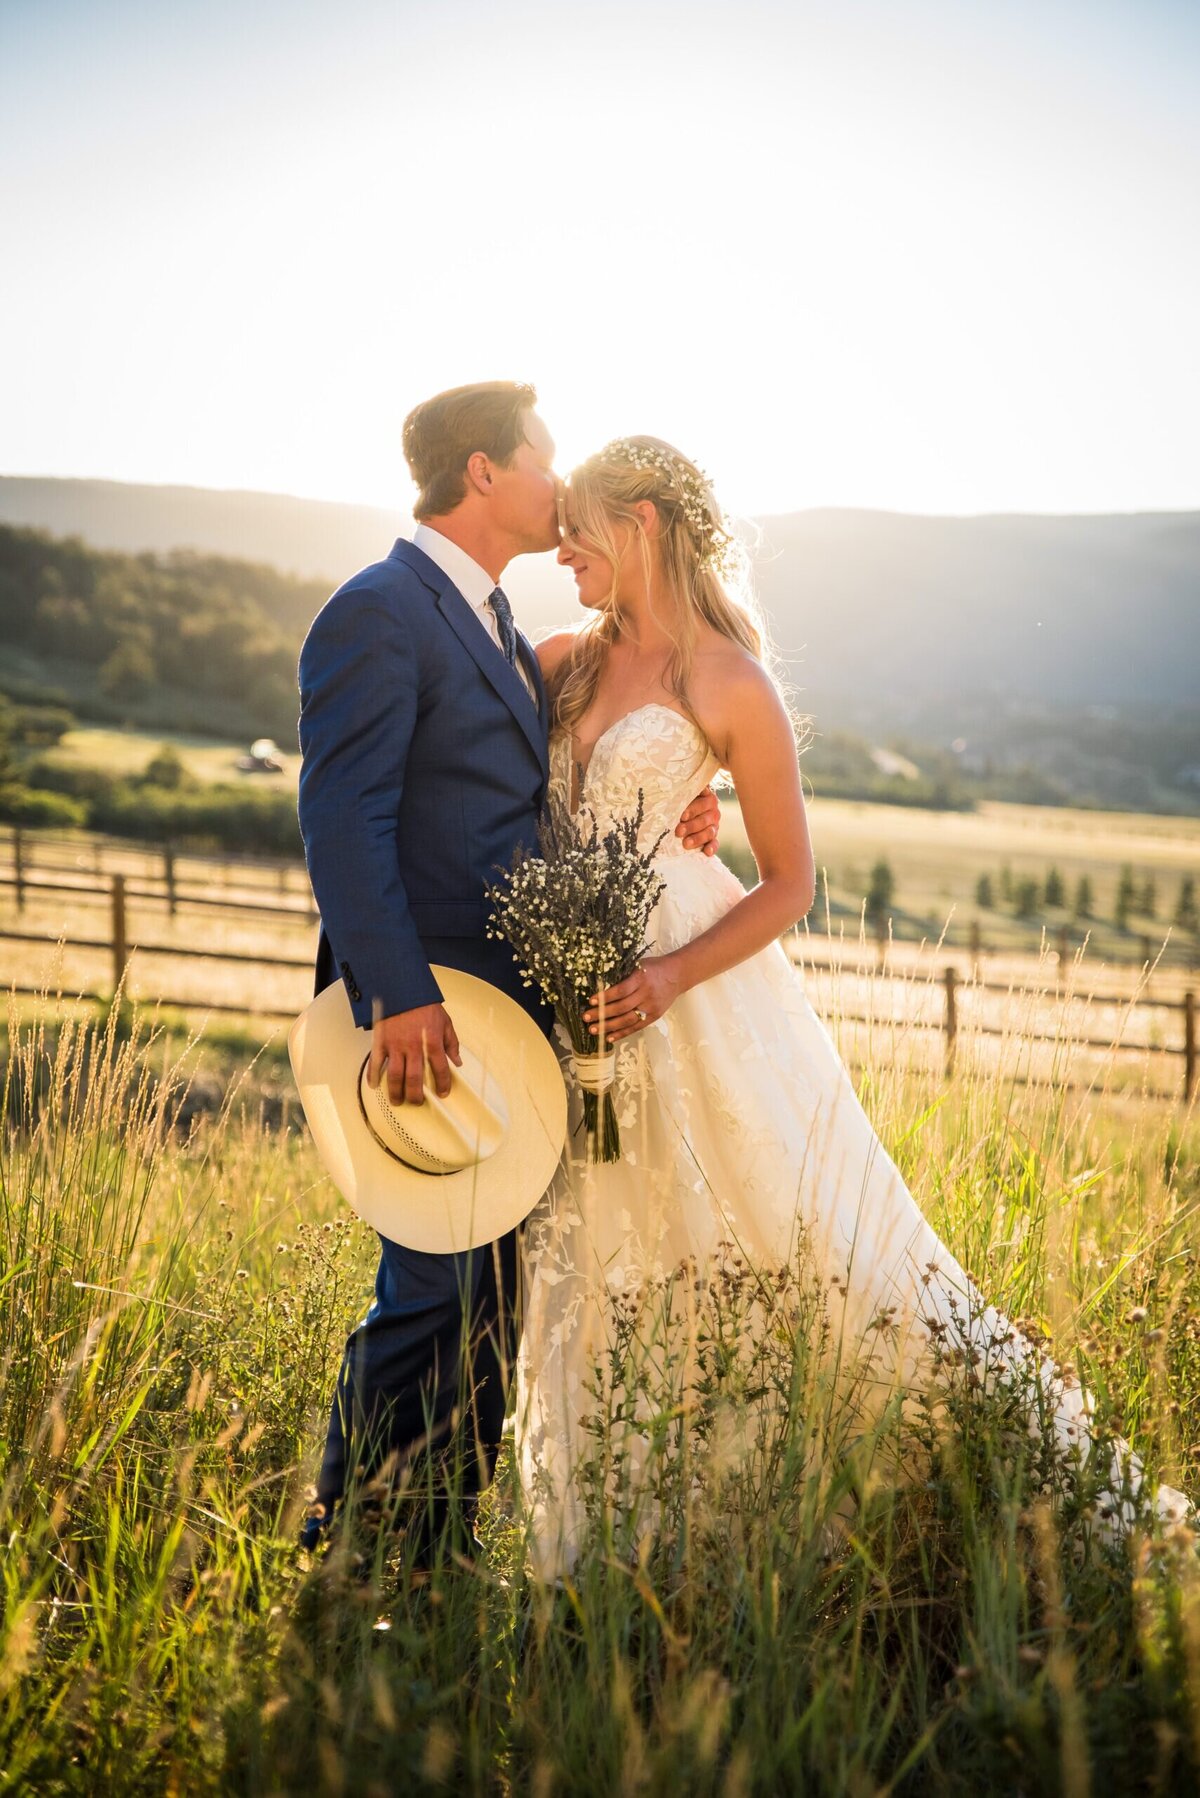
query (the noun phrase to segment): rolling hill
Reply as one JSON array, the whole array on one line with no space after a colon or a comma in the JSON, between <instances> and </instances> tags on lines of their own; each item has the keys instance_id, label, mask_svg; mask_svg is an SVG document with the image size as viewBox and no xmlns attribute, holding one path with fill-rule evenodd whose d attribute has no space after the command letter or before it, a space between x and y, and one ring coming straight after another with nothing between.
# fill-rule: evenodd
<instances>
[{"instance_id":1,"label":"rolling hill","mask_svg":"<svg viewBox=\"0 0 1200 1798\"><path fill-rule=\"evenodd\" d=\"M923 719L978 716L979 705L1189 707L1196 702L1200 659L1200 512L1086 516L921 517L862 510L820 509L762 519L756 558L756 579L781 652L808 707L836 701L849 724L868 717L917 728ZM378 558L412 522L404 513L273 495L97 481L0 477L0 521L81 537L99 549L168 551L179 548L262 563L332 586L363 563ZM520 559L507 581L526 626L534 630L576 616L572 582L550 557Z\"/></svg>"},{"instance_id":2,"label":"rolling hill","mask_svg":"<svg viewBox=\"0 0 1200 1798\"><path fill-rule=\"evenodd\" d=\"M1142 706L1196 703L1200 695L1200 513L1055 517L995 515L970 518L926 518L874 512L813 511L763 520L758 579L782 652L799 679L819 693L861 694L870 705L885 699L893 706L949 699L955 692L1052 704Z\"/></svg>"}]
</instances>

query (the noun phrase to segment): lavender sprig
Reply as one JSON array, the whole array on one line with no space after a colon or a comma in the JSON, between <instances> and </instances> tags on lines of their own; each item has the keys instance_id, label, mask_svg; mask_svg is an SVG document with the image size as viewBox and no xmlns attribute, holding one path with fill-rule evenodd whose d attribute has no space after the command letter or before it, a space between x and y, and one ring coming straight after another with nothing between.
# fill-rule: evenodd
<instances>
[{"instance_id":1,"label":"lavender sprig","mask_svg":"<svg viewBox=\"0 0 1200 1798\"><path fill-rule=\"evenodd\" d=\"M616 819L602 833L593 814L586 828L559 802L551 805L539 823L537 851L520 844L500 882L485 889L492 906L487 934L510 942L524 985L537 986L560 1019L577 1056L607 1053L607 1040L585 1024L583 1014L594 994L630 976L648 949L647 924L665 884L653 864L665 830L648 851L639 850L638 839L644 819L644 795L640 788L635 815ZM583 1104L592 1160L617 1160L620 1154L619 1132L611 1094L583 1090Z\"/></svg>"}]
</instances>

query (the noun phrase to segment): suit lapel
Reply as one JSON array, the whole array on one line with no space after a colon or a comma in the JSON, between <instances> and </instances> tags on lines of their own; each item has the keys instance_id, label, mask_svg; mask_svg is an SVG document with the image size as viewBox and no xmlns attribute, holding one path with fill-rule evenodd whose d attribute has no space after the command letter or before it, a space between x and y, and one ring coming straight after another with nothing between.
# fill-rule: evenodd
<instances>
[{"instance_id":1,"label":"suit lapel","mask_svg":"<svg viewBox=\"0 0 1200 1798\"><path fill-rule=\"evenodd\" d=\"M534 651L518 630L518 654L524 653L538 697L536 708L519 675L483 627L472 606L434 561L406 539L399 539L391 552L393 558L407 562L437 597L438 608L499 697L507 704L538 760L545 781L549 776L544 686Z\"/></svg>"}]
</instances>

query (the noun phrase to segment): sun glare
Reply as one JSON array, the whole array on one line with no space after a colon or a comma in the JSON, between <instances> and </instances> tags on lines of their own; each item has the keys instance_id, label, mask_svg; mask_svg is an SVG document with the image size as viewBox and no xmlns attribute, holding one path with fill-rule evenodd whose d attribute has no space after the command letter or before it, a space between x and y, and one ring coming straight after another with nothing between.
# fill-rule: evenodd
<instances>
[{"instance_id":1,"label":"sun glare","mask_svg":"<svg viewBox=\"0 0 1200 1798\"><path fill-rule=\"evenodd\" d=\"M1153 7L1061 39L1029 8L966 13L935 1L857 9L697 6L688 17L615 4L603 26L529 1L498 20L474 2L432 13L363 3L343 9L334 34L272 5L236 15L238 57L223 54L226 0L145 20L134 6L73 11L70 31L45 9L4 8L12 101L0 126L0 196L7 200L4 341L23 346L4 371L2 468L255 488L389 504L408 499L397 428L409 405L443 386L494 374L533 380L565 468L611 435L645 429L678 442L713 472L735 511L859 504L918 511L1131 509L1195 504L1200 373L1188 336L1200 295L1200 248L1176 223L1190 211L1200 156L1200 117L1182 73L1196 33L1178 8Z\"/></svg>"}]
</instances>

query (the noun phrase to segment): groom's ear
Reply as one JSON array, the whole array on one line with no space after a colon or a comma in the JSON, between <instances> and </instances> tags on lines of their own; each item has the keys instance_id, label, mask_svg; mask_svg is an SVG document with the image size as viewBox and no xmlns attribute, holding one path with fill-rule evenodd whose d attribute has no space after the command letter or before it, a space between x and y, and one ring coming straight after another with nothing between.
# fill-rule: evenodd
<instances>
[{"instance_id":1,"label":"groom's ear","mask_svg":"<svg viewBox=\"0 0 1200 1798\"><path fill-rule=\"evenodd\" d=\"M493 463L490 457L482 450L471 453L466 463L465 474L469 487L485 495L491 491L494 483Z\"/></svg>"}]
</instances>

